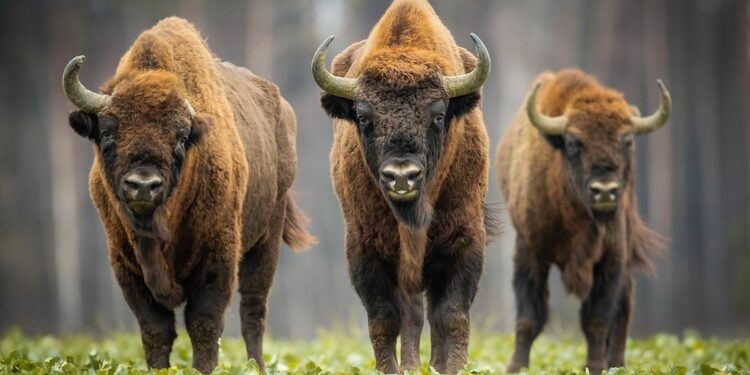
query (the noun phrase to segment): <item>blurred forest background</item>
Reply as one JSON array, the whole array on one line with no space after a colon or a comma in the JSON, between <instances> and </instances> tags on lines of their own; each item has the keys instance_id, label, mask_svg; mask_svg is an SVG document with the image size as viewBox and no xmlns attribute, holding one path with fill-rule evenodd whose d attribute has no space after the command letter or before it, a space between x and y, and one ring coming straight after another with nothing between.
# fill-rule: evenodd
<instances>
[{"instance_id":1,"label":"blurred forest background","mask_svg":"<svg viewBox=\"0 0 750 375\"><path fill-rule=\"evenodd\" d=\"M311 56L324 37L335 34L331 55L364 38L391 1L339 0L175 1L53 0L25 1L0 0L0 334L15 325L31 333L103 333L136 328L109 266L103 231L87 193L87 175L92 159L92 146L68 128L67 113L74 108L62 94L60 79L65 64L75 55L87 55L81 81L93 89L113 74L120 57L139 34L165 16L176 15L189 19L200 29L216 56L247 68L277 83L297 113L299 167L295 186L301 206L312 219L312 229L321 241L313 250L299 254L283 251L270 300L269 333L278 337L309 338L320 328L357 325L365 329L365 313L349 282L343 248L342 217L330 182L328 155L332 140L332 124L319 107L319 91L309 74ZM459 44L472 50L469 32L478 33L492 53L493 72L484 89L484 114L494 150L503 129L519 107L533 78L543 70L577 66L597 76L604 83L623 91L630 102L649 114L658 104L657 78L662 78L673 95L674 109L670 123L656 133L638 138L638 186L640 210L652 227L671 238L668 254L659 260L657 277L638 276L635 336L661 331L681 333L688 328L727 337L746 336L750 331L750 9L748 0L470 0L432 0L433 5ZM512 226L506 221L505 236L487 249L481 288L473 309L473 323L485 330L511 331L515 308L511 286ZM558 275L551 276L552 329L578 332L577 301L562 290ZM225 335L239 335L237 297L228 311ZM501 201L494 172L488 201Z\"/></svg>"}]
</instances>

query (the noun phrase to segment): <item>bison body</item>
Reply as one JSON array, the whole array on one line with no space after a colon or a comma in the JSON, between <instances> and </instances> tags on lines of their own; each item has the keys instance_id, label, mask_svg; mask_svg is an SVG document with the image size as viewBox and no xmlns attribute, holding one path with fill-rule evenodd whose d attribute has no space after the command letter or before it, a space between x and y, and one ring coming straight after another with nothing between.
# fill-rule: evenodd
<instances>
[{"instance_id":1,"label":"bison body","mask_svg":"<svg viewBox=\"0 0 750 375\"><path fill-rule=\"evenodd\" d=\"M489 165L488 140L479 105L479 90L489 71L489 57L477 37L480 61L458 46L427 2L422 0L396 0L365 40L351 45L333 60L332 74L323 65L330 38L322 45L313 61L313 73L318 83L326 92L321 99L323 107L334 119L334 141L330 156L332 180L345 218L345 243L351 281L367 312L370 336L378 370L394 374L399 368L396 358L396 340L401 337L401 370L416 370L419 366L419 338L423 322L423 292L427 299L427 316L431 326L432 348L430 364L441 373L458 371L465 366L469 333L469 311L481 272L486 236L484 214Z\"/></svg>"},{"instance_id":2,"label":"bison body","mask_svg":"<svg viewBox=\"0 0 750 375\"><path fill-rule=\"evenodd\" d=\"M645 226L637 213L634 186L634 134L649 132L662 125L668 116L670 103L668 94L662 85L662 106L653 116L641 118L620 93L602 86L593 78L577 70L565 70L556 74L544 72L527 100L503 135L497 154L497 167L501 190L517 234L515 246L513 284L517 301L516 346L508 371L513 372L528 366L531 344L542 329L548 314L547 276L551 265L559 266L565 288L582 300L581 322L588 346L588 366L592 373L600 373L603 368L623 365L626 336L632 312L633 296L632 270L652 268L648 252L660 247L661 238Z\"/></svg>"},{"instance_id":3,"label":"bison body","mask_svg":"<svg viewBox=\"0 0 750 375\"><path fill-rule=\"evenodd\" d=\"M95 156L89 179L90 193L106 232L111 263L128 305L135 314L140 327L147 364L153 368L168 367L171 348L176 335L173 308L185 302L185 321L193 346L193 366L202 372L211 372L218 362L218 341L223 330L223 315L235 284L240 285L242 330L249 356L263 366L262 345L267 297L275 271L282 237L293 249L309 245L314 240L304 229L304 217L295 206L289 192L296 166L295 145L296 120L291 107L280 95L277 87L244 69L215 59L195 28L185 20L169 17L139 36L121 60L114 77L103 86L103 94L92 93L76 82L81 61L71 60L64 77L66 94L81 109L70 114L70 124L76 132L92 140Z\"/></svg>"}]
</instances>

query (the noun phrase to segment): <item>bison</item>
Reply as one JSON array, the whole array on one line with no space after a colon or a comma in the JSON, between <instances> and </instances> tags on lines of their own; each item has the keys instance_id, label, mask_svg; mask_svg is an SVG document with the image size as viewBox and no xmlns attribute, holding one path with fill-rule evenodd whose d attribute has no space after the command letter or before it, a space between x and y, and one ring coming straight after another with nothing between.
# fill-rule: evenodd
<instances>
[{"instance_id":1,"label":"bison","mask_svg":"<svg viewBox=\"0 0 750 375\"><path fill-rule=\"evenodd\" d=\"M661 248L662 237L647 228L638 215L635 194L635 154L634 135L655 131L667 121L671 107L670 95L660 80L661 105L655 113L642 118L635 108L628 105L621 93L602 86L596 79L577 70L564 70L555 74L547 72L541 75L526 102L504 134L496 155L501 190L517 234L515 245L513 283L517 306L515 350L507 371L515 372L528 365L531 345L542 329L547 318L547 279L551 264L559 266L565 288L583 301L579 316L588 347L587 365L592 373L600 373L605 367L623 367L626 338L633 308L633 270L653 268L649 253Z\"/></svg>"},{"instance_id":2,"label":"bison","mask_svg":"<svg viewBox=\"0 0 750 375\"><path fill-rule=\"evenodd\" d=\"M479 38L472 34L478 57L457 46L452 36L426 0L396 0L388 9L365 40L351 45L334 59L331 73L325 68L325 56L333 36L325 40L314 55L312 69L314 79L324 92L321 98L322 107L334 120L334 144L330 155L332 179L345 218L345 243L351 281L367 312L369 332L378 371L397 373L396 340L401 335L401 370L419 369L419 340L424 318L423 292L427 299L432 344L430 364L438 371L455 373L466 364L469 333L469 312L481 273L488 226L492 233L492 221L484 221L489 162L488 139L480 108L480 89L490 73L490 56Z\"/></svg>"},{"instance_id":3,"label":"bison","mask_svg":"<svg viewBox=\"0 0 750 375\"><path fill-rule=\"evenodd\" d=\"M62 75L65 94L78 109L70 114L69 123L73 130L93 143L94 159L89 178L89 192L105 229L111 264L124 297L139 323L147 365L151 368L168 368L171 348L176 337L174 308L185 302L185 322L193 347L193 366L202 372L211 372L217 364L218 342L223 330L223 315L238 275L242 329L248 353L263 368L262 346L267 298L277 264L281 239L294 249L306 247L315 240L305 229L306 219L289 195L296 168L295 140L296 126L295 114L276 86L245 69L214 58L196 29L188 21L169 17L141 34L121 59L115 75L103 85L102 94L87 90L77 78L84 61L83 55L72 59Z\"/></svg>"}]
</instances>

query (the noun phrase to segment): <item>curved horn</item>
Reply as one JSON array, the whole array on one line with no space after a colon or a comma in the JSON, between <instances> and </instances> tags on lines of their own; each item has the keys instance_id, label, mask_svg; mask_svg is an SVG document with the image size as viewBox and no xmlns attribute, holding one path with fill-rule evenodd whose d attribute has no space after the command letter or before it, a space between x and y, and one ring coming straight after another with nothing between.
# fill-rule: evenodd
<instances>
[{"instance_id":1,"label":"curved horn","mask_svg":"<svg viewBox=\"0 0 750 375\"><path fill-rule=\"evenodd\" d=\"M326 69L325 64L326 56L328 48L335 36L331 35L324 41L317 50L313 58L311 68L314 79L320 88L329 94L347 99L353 100L356 93L357 80L355 79L336 76L331 73Z\"/></svg>"},{"instance_id":2,"label":"curved horn","mask_svg":"<svg viewBox=\"0 0 750 375\"><path fill-rule=\"evenodd\" d=\"M85 56L77 56L70 61L65 68L63 75L62 82L64 91L69 100L77 107L83 111L88 113L95 114L99 112L109 101L109 96L95 93L89 90L80 83L79 76L79 72L85 60Z\"/></svg>"},{"instance_id":3,"label":"curved horn","mask_svg":"<svg viewBox=\"0 0 750 375\"><path fill-rule=\"evenodd\" d=\"M468 73L456 76L444 76L443 80L450 98L466 95L474 92L478 90L488 78L491 68L491 60L487 48L481 40L476 34L472 33L470 35L475 45L475 49L478 59L478 63L475 69Z\"/></svg>"},{"instance_id":4,"label":"curved horn","mask_svg":"<svg viewBox=\"0 0 750 375\"><path fill-rule=\"evenodd\" d=\"M538 82L532 91L527 101L526 112L531 123L540 131L545 134L552 135L562 135L568 122L568 117L564 115L553 117L547 116L539 112L536 106L536 97L538 90L541 86L541 82Z\"/></svg>"},{"instance_id":5,"label":"curved horn","mask_svg":"<svg viewBox=\"0 0 750 375\"><path fill-rule=\"evenodd\" d=\"M659 86L661 100L659 108L652 114L646 117L631 116L631 121L635 129L637 134L643 134L651 132L659 128L665 124L669 118L671 110L672 103L670 94L661 80L657 80L658 88Z\"/></svg>"}]
</instances>

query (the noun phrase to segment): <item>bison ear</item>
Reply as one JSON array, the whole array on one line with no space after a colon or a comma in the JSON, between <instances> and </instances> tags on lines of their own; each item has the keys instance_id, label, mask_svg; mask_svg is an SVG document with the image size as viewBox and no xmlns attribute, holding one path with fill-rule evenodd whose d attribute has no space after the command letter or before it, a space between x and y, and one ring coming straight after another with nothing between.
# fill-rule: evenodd
<instances>
[{"instance_id":1,"label":"bison ear","mask_svg":"<svg viewBox=\"0 0 750 375\"><path fill-rule=\"evenodd\" d=\"M69 113L69 124L74 131L79 135L85 138L88 138L95 141L98 136L99 130L98 118L95 114L91 114L78 110Z\"/></svg>"},{"instance_id":2,"label":"bison ear","mask_svg":"<svg viewBox=\"0 0 750 375\"><path fill-rule=\"evenodd\" d=\"M472 110L478 105L482 95L478 91L473 93L461 96L450 98L448 106L447 117L449 121L447 123L454 118L458 118L466 114Z\"/></svg>"},{"instance_id":3,"label":"bison ear","mask_svg":"<svg viewBox=\"0 0 750 375\"><path fill-rule=\"evenodd\" d=\"M191 129L189 134L188 139L189 144L195 144L199 142L203 135L209 128L212 125L213 119L210 115L200 114L196 114L193 118L191 124Z\"/></svg>"},{"instance_id":4,"label":"bison ear","mask_svg":"<svg viewBox=\"0 0 750 375\"><path fill-rule=\"evenodd\" d=\"M545 134L543 135L546 141L554 148L559 150L563 150L565 145L565 142L563 136L559 135L553 135Z\"/></svg>"},{"instance_id":5,"label":"bison ear","mask_svg":"<svg viewBox=\"0 0 750 375\"><path fill-rule=\"evenodd\" d=\"M333 118L354 121L356 120L356 112L354 109L354 102L351 100L339 97L329 94L323 94L321 97L321 105L328 115Z\"/></svg>"}]
</instances>

